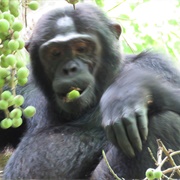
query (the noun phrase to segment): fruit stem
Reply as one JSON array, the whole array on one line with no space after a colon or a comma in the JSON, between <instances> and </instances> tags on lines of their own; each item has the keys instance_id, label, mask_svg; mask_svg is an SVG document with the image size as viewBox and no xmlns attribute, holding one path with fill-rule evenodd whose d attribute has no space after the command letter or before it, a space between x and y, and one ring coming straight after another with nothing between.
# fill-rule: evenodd
<instances>
[{"instance_id":1,"label":"fruit stem","mask_svg":"<svg viewBox=\"0 0 180 180\"><path fill-rule=\"evenodd\" d=\"M10 84L13 96L16 96L16 89L15 82L14 78L16 73L16 68L14 67L12 68L11 79L11 84Z\"/></svg>"},{"instance_id":2,"label":"fruit stem","mask_svg":"<svg viewBox=\"0 0 180 180\"><path fill-rule=\"evenodd\" d=\"M8 109L7 109L3 111L5 112L4 113L7 119L9 117L9 113L10 113Z\"/></svg>"}]
</instances>

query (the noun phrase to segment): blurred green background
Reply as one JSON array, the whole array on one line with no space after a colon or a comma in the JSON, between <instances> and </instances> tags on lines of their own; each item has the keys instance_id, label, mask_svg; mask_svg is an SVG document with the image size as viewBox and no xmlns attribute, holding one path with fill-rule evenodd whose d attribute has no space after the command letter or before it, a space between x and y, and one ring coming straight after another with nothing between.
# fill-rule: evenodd
<instances>
[{"instance_id":1,"label":"blurred green background","mask_svg":"<svg viewBox=\"0 0 180 180\"><path fill-rule=\"evenodd\" d=\"M136 53L146 49L150 49L157 50L170 55L173 56L176 61L180 61L180 0L110 0L96 0L95 2L101 6L113 20L118 21L121 25L123 29L123 33L121 37L122 51L126 53Z\"/></svg>"}]
</instances>

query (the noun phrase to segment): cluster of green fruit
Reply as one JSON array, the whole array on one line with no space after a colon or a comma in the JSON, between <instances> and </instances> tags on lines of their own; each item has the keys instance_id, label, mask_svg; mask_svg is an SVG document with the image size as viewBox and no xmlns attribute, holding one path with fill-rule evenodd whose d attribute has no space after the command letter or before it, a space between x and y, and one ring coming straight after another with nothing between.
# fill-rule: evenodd
<instances>
[{"instance_id":1,"label":"cluster of green fruit","mask_svg":"<svg viewBox=\"0 0 180 180\"><path fill-rule=\"evenodd\" d=\"M20 107L24 102L24 97L20 95L18 95L14 96L10 91L5 91L1 93L0 108L0 110L4 110L7 114L6 115L7 117L1 121L1 128L8 129L6 128L12 127L16 128L20 126L21 125L23 121L22 118L22 114L26 117L28 118L34 116L36 109L32 106L28 106L27 108L23 109ZM10 107L13 106L14 108L11 112L10 110L9 112L8 107Z\"/></svg>"},{"instance_id":2,"label":"cluster of green fruit","mask_svg":"<svg viewBox=\"0 0 180 180\"><path fill-rule=\"evenodd\" d=\"M21 108L24 102L24 97L16 94L16 85L24 86L28 80L29 71L26 66L26 64L23 60L18 57L18 52L24 48L25 44L24 40L20 37L20 33L23 28L23 24L18 18L19 14L20 2L19 0L0 0L0 110L4 111L5 119L0 120L0 127L6 129L10 127L19 127L22 123L22 115L28 117L32 117L35 113L36 109L32 106L29 106L24 109ZM38 7L38 1L31 1L25 5L22 6L28 7L33 10L36 10ZM4 90L5 86L8 90Z\"/></svg>"},{"instance_id":3,"label":"cluster of green fruit","mask_svg":"<svg viewBox=\"0 0 180 180\"><path fill-rule=\"evenodd\" d=\"M161 170L157 168L158 169L149 168L148 170L147 168L146 174L146 178L147 176L148 180L160 179L161 178L163 174Z\"/></svg>"}]
</instances>

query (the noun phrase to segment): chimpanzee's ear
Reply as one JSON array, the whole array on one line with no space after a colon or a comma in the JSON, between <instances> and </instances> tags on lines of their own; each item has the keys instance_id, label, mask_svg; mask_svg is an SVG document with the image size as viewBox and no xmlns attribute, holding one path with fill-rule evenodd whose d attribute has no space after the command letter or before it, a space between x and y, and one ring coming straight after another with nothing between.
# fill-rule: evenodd
<instances>
[{"instance_id":1,"label":"chimpanzee's ear","mask_svg":"<svg viewBox=\"0 0 180 180\"><path fill-rule=\"evenodd\" d=\"M26 41L25 44L25 49L29 52L30 41Z\"/></svg>"},{"instance_id":2,"label":"chimpanzee's ear","mask_svg":"<svg viewBox=\"0 0 180 180\"><path fill-rule=\"evenodd\" d=\"M111 26L112 29L115 34L115 35L118 40L121 34L122 30L120 25L116 23L112 23Z\"/></svg>"}]
</instances>

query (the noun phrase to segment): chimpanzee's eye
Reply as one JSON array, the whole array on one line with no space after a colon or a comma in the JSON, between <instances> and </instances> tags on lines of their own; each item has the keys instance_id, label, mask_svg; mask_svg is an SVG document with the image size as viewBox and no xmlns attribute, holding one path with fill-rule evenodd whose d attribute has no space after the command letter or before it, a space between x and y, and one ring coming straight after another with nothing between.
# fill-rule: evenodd
<instances>
[{"instance_id":1,"label":"chimpanzee's eye","mask_svg":"<svg viewBox=\"0 0 180 180\"><path fill-rule=\"evenodd\" d=\"M73 50L75 53L82 54L87 52L88 50L88 46L86 42L77 42L73 44Z\"/></svg>"},{"instance_id":2,"label":"chimpanzee's eye","mask_svg":"<svg viewBox=\"0 0 180 180\"><path fill-rule=\"evenodd\" d=\"M79 47L75 50L79 53L85 53L86 51L86 47L82 46L80 47Z\"/></svg>"},{"instance_id":3,"label":"chimpanzee's eye","mask_svg":"<svg viewBox=\"0 0 180 180\"><path fill-rule=\"evenodd\" d=\"M62 49L57 47L51 47L49 50L50 55L56 57L63 55L62 54Z\"/></svg>"}]
</instances>

